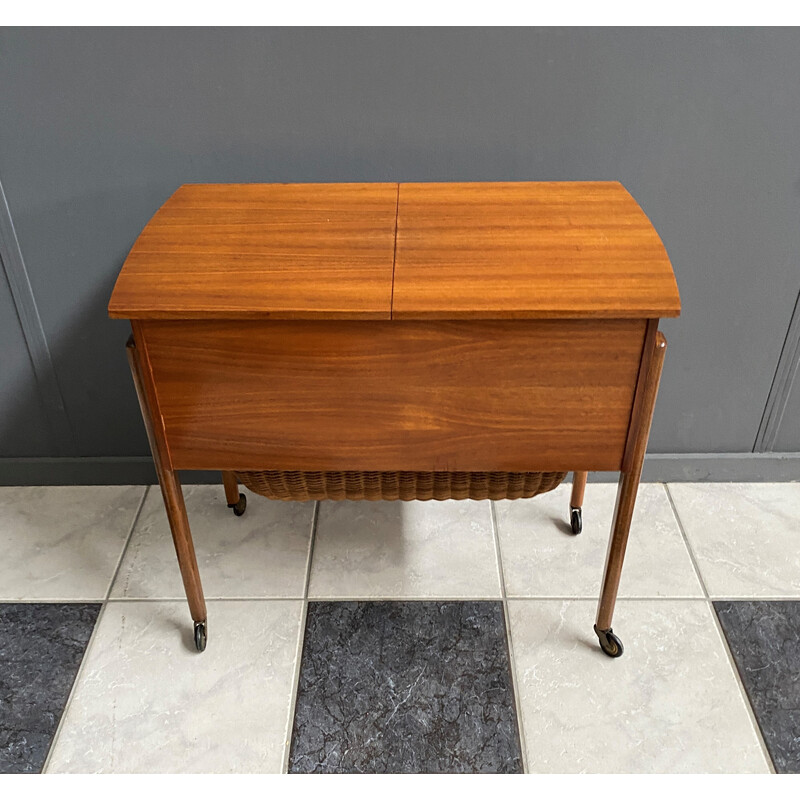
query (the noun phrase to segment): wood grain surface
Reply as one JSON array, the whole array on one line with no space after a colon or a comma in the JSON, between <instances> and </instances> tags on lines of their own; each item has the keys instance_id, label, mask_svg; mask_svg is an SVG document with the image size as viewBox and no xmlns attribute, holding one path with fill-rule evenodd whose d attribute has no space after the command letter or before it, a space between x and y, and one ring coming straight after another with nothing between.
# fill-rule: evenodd
<instances>
[{"instance_id":1,"label":"wood grain surface","mask_svg":"<svg viewBox=\"0 0 800 800\"><path fill-rule=\"evenodd\" d=\"M138 328L145 340L174 469L392 470L617 470L621 467L645 332L645 320L530 320L526 321L374 322L336 321L145 321Z\"/></svg>"},{"instance_id":2,"label":"wood grain surface","mask_svg":"<svg viewBox=\"0 0 800 800\"><path fill-rule=\"evenodd\" d=\"M633 442L626 457L626 464L619 481L613 521L597 614L596 624L599 629L606 630L611 628L612 621L634 508L666 351L666 339L660 331L647 332L637 395L637 409L631 421L631 438Z\"/></svg>"},{"instance_id":3,"label":"wood grain surface","mask_svg":"<svg viewBox=\"0 0 800 800\"><path fill-rule=\"evenodd\" d=\"M620 183L611 182L388 184L223 184L182 186L159 210L136 241L120 273L109 306L110 316L137 319L313 319L612 318L653 318L679 315L680 301L671 265L660 239L645 214Z\"/></svg>"},{"instance_id":4,"label":"wood grain surface","mask_svg":"<svg viewBox=\"0 0 800 800\"><path fill-rule=\"evenodd\" d=\"M393 319L524 318L648 318L678 316L681 303L670 262L658 234L632 196L618 182L509 182L505 183L437 183L400 185L393 297Z\"/></svg>"},{"instance_id":5,"label":"wood grain surface","mask_svg":"<svg viewBox=\"0 0 800 800\"><path fill-rule=\"evenodd\" d=\"M160 414L150 399L154 397L146 355L138 347L134 335L129 341L126 348L129 364L138 398L171 531L184 587L193 621L206 621L207 614L203 591L179 476L168 465L165 455Z\"/></svg>"},{"instance_id":6,"label":"wood grain surface","mask_svg":"<svg viewBox=\"0 0 800 800\"><path fill-rule=\"evenodd\" d=\"M111 318L309 318L389 318L397 205L397 184L365 184L240 184L184 185L172 195L140 234L121 270L108 308Z\"/></svg>"}]
</instances>

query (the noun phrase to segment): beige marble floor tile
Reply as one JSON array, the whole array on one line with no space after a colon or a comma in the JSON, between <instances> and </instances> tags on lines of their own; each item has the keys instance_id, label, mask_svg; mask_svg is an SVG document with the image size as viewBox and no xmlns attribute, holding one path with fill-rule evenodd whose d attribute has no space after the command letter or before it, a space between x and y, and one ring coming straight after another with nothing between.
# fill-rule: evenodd
<instances>
[{"instance_id":1,"label":"beige marble floor tile","mask_svg":"<svg viewBox=\"0 0 800 800\"><path fill-rule=\"evenodd\" d=\"M249 494L247 510L243 516L237 518L227 507L222 486L184 486L184 495L203 587L206 597L302 597L306 572L314 508L314 503L296 503L273 501ZM112 598L184 598L184 590L159 487L152 487L132 536L111 594Z\"/></svg>"},{"instance_id":2,"label":"beige marble floor tile","mask_svg":"<svg viewBox=\"0 0 800 800\"><path fill-rule=\"evenodd\" d=\"M621 600L617 606L613 627L626 648L622 658L610 659L601 652L592 629L595 605L592 601L510 600L509 605L511 634L529 771L556 773L735 773L766 772L770 770L707 602L700 600Z\"/></svg>"},{"instance_id":3,"label":"beige marble floor tile","mask_svg":"<svg viewBox=\"0 0 800 800\"><path fill-rule=\"evenodd\" d=\"M95 601L104 599L146 488L133 486L52 486L48 487L0 487L0 601Z\"/></svg>"},{"instance_id":4,"label":"beige marble floor tile","mask_svg":"<svg viewBox=\"0 0 800 800\"><path fill-rule=\"evenodd\" d=\"M499 540L507 595L523 597L595 597L599 594L616 497L616 484L588 484L583 505L583 533L572 536L568 523L569 502L571 485L563 484L553 491L528 500L500 501L495 504ZM620 597L702 597L703 593L663 484L641 484L639 490L620 586Z\"/></svg>"},{"instance_id":5,"label":"beige marble floor tile","mask_svg":"<svg viewBox=\"0 0 800 800\"><path fill-rule=\"evenodd\" d=\"M488 598L501 596L498 570L489 503L472 501L384 502L326 502L321 502L312 562L309 598Z\"/></svg>"},{"instance_id":6,"label":"beige marble floor tile","mask_svg":"<svg viewBox=\"0 0 800 800\"><path fill-rule=\"evenodd\" d=\"M104 611L50 757L47 772L94 773L197 773L280 772L283 767L302 607L302 601L274 600L270 601L218 601L209 603L209 640L205 653L196 653L191 642L191 621L184 602L111 602Z\"/></svg>"},{"instance_id":7,"label":"beige marble floor tile","mask_svg":"<svg viewBox=\"0 0 800 800\"><path fill-rule=\"evenodd\" d=\"M668 486L709 594L716 598L739 598L800 597L800 483L675 483Z\"/></svg>"}]
</instances>

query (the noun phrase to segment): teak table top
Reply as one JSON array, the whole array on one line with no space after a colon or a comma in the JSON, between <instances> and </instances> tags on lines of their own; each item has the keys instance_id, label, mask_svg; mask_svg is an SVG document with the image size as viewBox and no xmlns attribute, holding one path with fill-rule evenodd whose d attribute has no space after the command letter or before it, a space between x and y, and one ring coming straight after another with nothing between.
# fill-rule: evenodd
<instances>
[{"instance_id":1,"label":"teak table top","mask_svg":"<svg viewBox=\"0 0 800 800\"><path fill-rule=\"evenodd\" d=\"M617 182L486 183L188 184L177 190L157 212L136 241L120 273L108 308L111 317L138 319L275 319L642 318L675 317L680 313L680 300L670 261L656 231L631 195Z\"/></svg>"}]
</instances>

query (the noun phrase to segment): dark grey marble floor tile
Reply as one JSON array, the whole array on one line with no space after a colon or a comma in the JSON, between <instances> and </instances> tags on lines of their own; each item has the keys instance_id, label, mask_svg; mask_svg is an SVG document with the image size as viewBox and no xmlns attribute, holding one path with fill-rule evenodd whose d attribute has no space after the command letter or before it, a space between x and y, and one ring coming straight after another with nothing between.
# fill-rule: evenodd
<instances>
[{"instance_id":1,"label":"dark grey marble floor tile","mask_svg":"<svg viewBox=\"0 0 800 800\"><path fill-rule=\"evenodd\" d=\"M713 603L726 636L776 770L782 773L800 773L800 601L727 601Z\"/></svg>"},{"instance_id":2,"label":"dark grey marble floor tile","mask_svg":"<svg viewBox=\"0 0 800 800\"><path fill-rule=\"evenodd\" d=\"M0 773L27 773L41 770L100 609L100 604L63 604L38 603L34 604L0 604Z\"/></svg>"},{"instance_id":3,"label":"dark grey marble floor tile","mask_svg":"<svg viewBox=\"0 0 800 800\"><path fill-rule=\"evenodd\" d=\"M505 624L501 602L411 602L317 602L309 604L289 764L289 772L450 773L511 773L523 771L509 665Z\"/></svg>"}]
</instances>

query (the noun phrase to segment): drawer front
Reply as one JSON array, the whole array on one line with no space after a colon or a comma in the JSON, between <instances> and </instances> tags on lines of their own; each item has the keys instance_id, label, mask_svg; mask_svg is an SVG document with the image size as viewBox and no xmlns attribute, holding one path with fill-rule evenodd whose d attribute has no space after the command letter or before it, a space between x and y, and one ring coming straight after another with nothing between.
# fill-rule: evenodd
<instances>
[{"instance_id":1,"label":"drawer front","mask_svg":"<svg viewBox=\"0 0 800 800\"><path fill-rule=\"evenodd\" d=\"M618 470L622 462L645 331L645 320L390 321L203 321L142 321L138 329L152 372L172 465L175 469L394 470Z\"/></svg>"}]
</instances>

